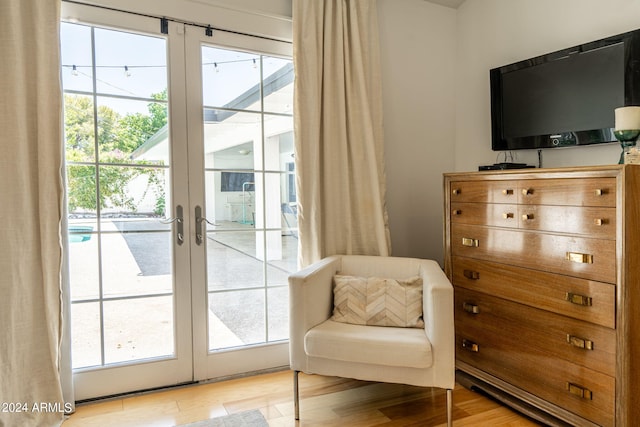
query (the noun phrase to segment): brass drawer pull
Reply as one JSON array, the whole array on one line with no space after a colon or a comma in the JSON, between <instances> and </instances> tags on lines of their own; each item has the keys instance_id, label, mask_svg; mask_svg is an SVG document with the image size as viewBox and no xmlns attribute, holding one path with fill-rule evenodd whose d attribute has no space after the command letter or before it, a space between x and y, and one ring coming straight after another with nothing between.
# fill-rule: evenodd
<instances>
[{"instance_id":1,"label":"brass drawer pull","mask_svg":"<svg viewBox=\"0 0 640 427\"><path fill-rule=\"evenodd\" d=\"M588 296L581 295L568 292L565 296L565 300L573 304L579 305L582 306L592 306L592 298Z\"/></svg>"},{"instance_id":2,"label":"brass drawer pull","mask_svg":"<svg viewBox=\"0 0 640 427\"><path fill-rule=\"evenodd\" d=\"M598 218L594 219L594 224L597 226L601 226L609 223L608 219L602 218Z\"/></svg>"},{"instance_id":3,"label":"brass drawer pull","mask_svg":"<svg viewBox=\"0 0 640 427\"><path fill-rule=\"evenodd\" d=\"M593 350L594 348L593 342L590 340L574 336L570 334L567 334L567 342L573 346L579 348L587 350Z\"/></svg>"},{"instance_id":4,"label":"brass drawer pull","mask_svg":"<svg viewBox=\"0 0 640 427\"><path fill-rule=\"evenodd\" d=\"M532 214L523 214L521 219L525 221L530 220L534 218L534 215Z\"/></svg>"},{"instance_id":5,"label":"brass drawer pull","mask_svg":"<svg viewBox=\"0 0 640 427\"><path fill-rule=\"evenodd\" d=\"M512 189L504 189L503 191L502 189L502 194L507 195L512 195L514 194L514 190Z\"/></svg>"},{"instance_id":6,"label":"brass drawer pull","mask_svg":"<svg viewBox=\"0 0 640 427\"><path fill-rule=\"evenodd\" d=\"M509 219L514 218L514 213L510 213L510 212L508 213L503 213L502 216L504 219Z\"/></svg>"},{"instance_id":7,"label":"brass drawer pull","mask_svg":"<svg viewBox=\"0 0 640 427\"><path fill-rule=\"evenodd\" d=\"M452 215L456 216L457 215L461 215L462 213L463 212L459 209L455 209L452 211Z\"/></svg>"},{"instance_id":8,"label":"brass drawer pull","mask_svg":"<svg viewBox=\"0 0 640 427\"><path fill-rule=\"evenodd\" d=\"M464 302L463 305L463 310L468 313L473 314L478 314L480 313L479 306L468 302Z\"/></svg>"},{"instance_id":9,"label":"brass drawer pull","mask_svg":"<svg viewBox=\"0 0 640 427\"><path fill-rule=\"evenodd\" d=\"M471 352L479 352L479 345L476 343L466 339L462 339L462 348L463 348Z\"/></svg>"},{"instance_id":10,"label":"brass drawer pull","mask_svg":"<svg viewBox=\"0 0 640 427\"><path fill-rule=\"evenodd\" d=\"M462 238L462 244L463 246L474 247L478 247L479 245L479 240L470 238Z\"/></svg>"},{"instance_id":11,"label":"brass drawer pull","mask_svg":"<svg viewBox=\"0 0 640 427\"><path fill-rule=\"evenodd\" d=\"M588 400L593 400L593 392L585 388L569 382L567 382L566 385L566 390L570 392L572 394L581 398Z\"/></svg>"},{"instance_id":12,"label":"brass drawer pull","mask_svg":"<svg viewBox=\"0 0 640 427\"><path fill-rule=\"evenodd\" d=\"M522 194L526 196L529 195L533 194L533 189L523 189L522 192Z\"/></svg>"},{"instance_id":13,"label":"brass drawer pull","mask_svg":"<svg viewBox=\"0 0 640 427\"><path fill-rule=\"evenodd\" d=\"M574 252L566 252L566 260L578 263L593 264L593 255L591 254L580 253Z\"/></svg>"},{"instance_id":14,"label":"brass drawer pull","mask_svg":"<svg viewBox=\"0 0 640 427\"><path fill-rule=\"evenodd\" d=\"M464 277L471 280L479 280L479 272L471 270L465 269L463 272Z\"/></svg>"},{"instance_id":15,"label":"brass drawer pull","mask_svg":"<svg viewBox=\"0 0 640 427\"><path fill-rule=\"evenodd\" d=\"M595 195L597 196L601 196L607 193L607 191L602 189L595 189Z\"/></svg>"},{"instance_id":16,"label":"brass drawer pull","mask_svg":"<svg viewBox=\"0 0 640 427\"><path fill-rule=\"evenodd\" d=\"M459 189L453 189L452 192L453 195L457 195L461 194L461 190Z\"/></svg>"}]
</instances>

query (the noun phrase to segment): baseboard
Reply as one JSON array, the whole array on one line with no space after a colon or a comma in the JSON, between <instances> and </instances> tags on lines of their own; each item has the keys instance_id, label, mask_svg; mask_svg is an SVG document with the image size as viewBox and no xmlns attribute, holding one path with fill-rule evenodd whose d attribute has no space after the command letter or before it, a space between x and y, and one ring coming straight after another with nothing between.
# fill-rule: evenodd
<instances>
[{"instance_id":1,"label":"baseboard","mask_svg":"<svg viewBox=\"0 0 640 427\"><path fill-rule=\"evenodd\" d=\"M456 381L464 387L473 391L479 392L509 407L533 420L552 427L571 427L571 424L566 423L511 395L489 384L462 371L456 370Z\"/></svg>"}]
</instances>

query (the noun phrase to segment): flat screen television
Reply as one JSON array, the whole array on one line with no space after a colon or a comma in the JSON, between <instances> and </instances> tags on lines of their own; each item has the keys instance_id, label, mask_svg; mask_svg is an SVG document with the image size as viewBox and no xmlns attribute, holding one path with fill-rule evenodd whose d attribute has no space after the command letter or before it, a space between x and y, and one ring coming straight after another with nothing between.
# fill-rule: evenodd
<instances>
[{"instance_id":1,"label":"flat screen television","mask_svg":"<svg viewBox=\"0 0 640 427\"><path fill-rule=\"evenodd\" d=\"M255 191L254 180L254 173L246 172L229 172L223 171L221 174L221 192L232 192L251 191Z\"/></svg>"},{"instance_id":2,"label":"flat screen television","mask_svg":"<svg viewBox=\"0 0 640 427\"><path fill-rule=\"evenodd\" d=\"M494 151L564 147L614 142L613 129L615 125L614 109L623 106L640 105L640 29L540 56L490 70L492 145Z\"/></svg>"}]
</instances>

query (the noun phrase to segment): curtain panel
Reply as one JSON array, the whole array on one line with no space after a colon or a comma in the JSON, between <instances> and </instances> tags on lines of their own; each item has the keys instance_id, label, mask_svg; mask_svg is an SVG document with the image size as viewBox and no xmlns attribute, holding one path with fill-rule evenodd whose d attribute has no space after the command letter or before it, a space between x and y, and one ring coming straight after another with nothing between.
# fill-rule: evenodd
<instances>
[{"instance_id":1,"label":"curtain panel","mask_svg":"<svg viewBox=\"0 0 640 427\"><path fill-rule=\"evenodd\" d=\"M379 53L377 8L375 0L293 0L293 36L295 79L294 109L295 155L297 179L299 240L299 265L304 267L324 257L335 254L390 255L390 241L385 200L385 184L383 144L381 75Z\"/></svg>"},{"instance_id":2,"label":"curtain panel","mask_svg":"<svg viewBox=\"0 0 640 427\"><path fill-rule=\"evenodd\" d=\"M0 5L0 51L3 57L0 63L0 220L0 400L0 426L52 426L61 425L66 407L62 393L59 372L61 333L61 273L62 247L60 241L63 185L61 177L62 153L62 120L59 47L60 2L36 0L1 0Z\"/></svg>"}]
</instances>

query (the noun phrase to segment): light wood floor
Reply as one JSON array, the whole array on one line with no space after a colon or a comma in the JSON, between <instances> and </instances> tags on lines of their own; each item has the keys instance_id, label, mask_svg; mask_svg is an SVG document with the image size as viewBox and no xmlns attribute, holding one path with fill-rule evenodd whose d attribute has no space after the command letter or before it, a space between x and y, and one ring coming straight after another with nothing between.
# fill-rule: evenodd
<instances>
[{"instance_id":1,"label":"light wood floor","mask_svg":"<svg viewBox=\"0 0 640 427\"><path fill-rule=\"evenodd\" d=\"M74 413L61 427L128 426L162 427L173 426L252 409L259 409L272 427L297 426L421 426L446 426L446 399L444 391L403 385L375 383L331 377L300 374L300 398L301 420L297 424L293 417L292 374L290 370L238 379L183 387L87 404L79 405ZM534 426L538 425L515 412L481 395L457 385L454 391L454 426Z\"/></svg>"}]
</instances>

